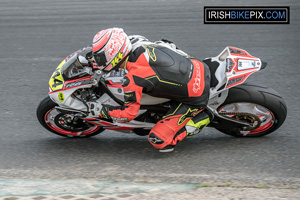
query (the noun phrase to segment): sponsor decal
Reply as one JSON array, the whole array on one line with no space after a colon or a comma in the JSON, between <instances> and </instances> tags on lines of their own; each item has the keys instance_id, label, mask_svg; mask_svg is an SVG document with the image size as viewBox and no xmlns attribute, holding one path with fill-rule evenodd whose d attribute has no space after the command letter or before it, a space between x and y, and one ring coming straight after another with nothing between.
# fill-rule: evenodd
<instances>
[{"instance_id":1,"label":"sponsor decal","mask_svg":"<svg viewBox=\"0 0 300 200\"><path fill-rule=\"evenodd\" d=\"M194 113L198 111L198 109L194 109L192 110L189 108L187 112L180 117L180 119L179 119L177 124L180 125L186 121L188 119L194 116Z\"/></svg>"},{"instance_id":2,"label":"sponsor decal","mask_svg":"<svg viewBox=\"0 0 300 200\"><path fill-rule=\"evenodd\" d=\"M247 55L245 53L237 49L229 48L230 53L243 55Z\"/></svg>"},{"instance_id":3,"label":"sponsor decal","mask_svg":"<svg viewBox=\"0 0 300 200\"><path fill-rule=\"evenodd\" d=\"M196 63L195 61L194 65L195 73L196 73L196 77L194 79L193 87L193 91L196 95L197 93L201 88L201 71L200 66L197 61Z\"/></svg>"},{"instance_id":4,"label":"sponsor decal","mask_svg":"<svg viewBox=\"0 0 300 200\"><path fill-rule=\"evenodd\" d=\"M197 111L192 114L193 118L194 117L204 110L204 109Z\"/></svg>"},{"instance_id":5,"label":"sponsor decal","mask_svg":"<svg viewBox=\"0 0 300 200\"><path fill-rule=\"evenodd\" d=\"M119 122L123 122L128 121L128 118L121 118L111 117L113 121Z\"/></svg>"},{"instance_id":6,"label":"sponsor decal","mask_svg":"<svg viewBox=\"0 0 300 200\"><path fill-rule=\"evenodd\" d=\"M95 79L89 79L87 80L80 81L78 82L74 82L66 84L65 89L78 86L83 85L92 84L94 80Z\"/></svg>"},{"instance_id":7,"label":"sponsor decal","mask_svg":"<svg viewBox=\"0 0 300 200\"><path fill-rule=\"evenodd\" d=\"M210 104L212 106L221 104L217 101L214 102Z\"/></svg>"},{"instance_id":8,"label":"sponsor decal","mask_svg":"<svg viewBox=\"0 0 300 200\"><path fill-rule=\"evenodd\" d=\"M153 62L156 62L156 55L154 51L155 51L155 47L158 45L143 45L143 46L147 51L148 54L150 58Z\"/></svg>"},{"instance_id":9,"label":"sponsor decal","mask_svg":"<svg viewBox=\"0 0 300 200\"><path fill-rule=\"evenodd\" d=\"M151 143L157 144L161 144L162 142L162 140L160 139L154 138L150 138Z\"/></svg>"},{"instance_id":10,"label":"sponsor decal","mask_svg":"<svg viewBox=\"0 0 300 200\"><path fill-rule=\"evenodd\" d=\"M123 53L119 52L119 54L113 59L111 63L113 67L115 67L123 57Z\"/></svg>"},{"instance_id":11,"label":"sponsor decal","mask_svg":"<svg viewBox=\"0 0 300 200\"><path fill-rule=\"evenodd\" d=\"M245 76L244 74L243 76L242 76L235 78L229 80L227 84L227 87L231 85L239 82L243 80Z\"/></svg>"},{"instance_id":12,"label":"sponsor decal","mask_svg":"<svg viewBox=\"0 0 300 200\"><path fill-rule=\"evenodd\" d=\"M164 142L165 141L161 139L153 133L150 133L149 138L150 142L154 144L163 144Z\"/></svg>"},{"instance_id":13,"label":"sponsor decal","mask_svg":"<svg viewBox=\"0 0 300 200\"><path fill-rule=\"evenodd\" d=\"M60 102L63 102L64 100L64 94L61 92L58 93L58 98Z\"/></svg>"}]
</instances>

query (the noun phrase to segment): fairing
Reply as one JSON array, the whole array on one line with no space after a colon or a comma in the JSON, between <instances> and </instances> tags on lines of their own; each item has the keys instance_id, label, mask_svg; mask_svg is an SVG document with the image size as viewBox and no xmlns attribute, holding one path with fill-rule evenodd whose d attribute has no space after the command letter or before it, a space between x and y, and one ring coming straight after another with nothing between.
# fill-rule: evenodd
<instances>
[{"instance_id":1,"label":"fairing","mask_svg":"<svg viewBox=\"0 0 300 200\"><path fill-rule=\"evenodd\" d=\"M253 73L261 69L261 61L259 58L251 56L249 53L244 50L238 48L232 47L226 47L219 55L215 57L207 58L205 60L211 59L212 62L217 62L218 64L217 68L212 75L217 80L217 84L211 88L210 98L212 98L225 90L235 86L241 84Z\"/></svg>"}]
</instances>

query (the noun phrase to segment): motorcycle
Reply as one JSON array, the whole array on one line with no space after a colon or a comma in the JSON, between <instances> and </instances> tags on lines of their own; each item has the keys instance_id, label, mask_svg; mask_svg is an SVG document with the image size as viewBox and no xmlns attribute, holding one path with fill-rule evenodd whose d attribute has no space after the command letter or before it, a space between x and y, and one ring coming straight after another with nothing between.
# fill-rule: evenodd
<instances>
[{"instance_id":1,"label":"motorcycle","mask_svg":"<svg viewBox=\"0 0 300 200\"><path fill-rule=\"evenodd\" d=\"M92 101L98 101L103 104L115 106L123 105L124 97L124 93L122 87L122 81L123 77L126 73L124 69L114 70L108 73L103 72L88 59L91 57L91 47L85 47L68 56L61 62L52 75L49 82L49 94L45 99L41 101L37 108L37 117L41 125L48 130L60 136L75 138L85 138L94 136L106 130L111 130L131 132L141 136L148 135L153 126L159 121L170 108L170 99L160 98L155 97L145 94L142 95L140 111L134 120L127 122L108 120L97 117L89 117L89 110L87 102ZM282 125L285 120L287 113L287 108L284 99L273 89L267 86L249 82L245 83L245 80L252 74L265 68L267 63L256 57L252 56L245 50L233 47L226 47L218 56L206 58L202 61L210 68L211 74L211 84L209 101L206 108L213 113L214 118L208 126L216 129L226 134L237 137L259 137L272 133Z\"/></svg>"}]
</instances>

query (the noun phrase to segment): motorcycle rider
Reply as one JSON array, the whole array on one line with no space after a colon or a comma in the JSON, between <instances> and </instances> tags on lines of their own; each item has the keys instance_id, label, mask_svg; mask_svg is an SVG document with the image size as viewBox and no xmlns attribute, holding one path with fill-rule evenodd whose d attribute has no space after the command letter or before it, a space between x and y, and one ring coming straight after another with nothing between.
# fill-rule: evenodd
<instances>
[{"instance_id":1,"label":"motorcycle rider","mask_svg":"<svg viewBox=\"0 0 300 200\"><path fill-rule=\"evenodd\" d=\"M126 69L128 72L123 79L122 85L124 93L124 105L121 107L114 107L105 105L95 102L89 102L89 107L92 115L108 119L112 119L118 121L130 121L134 119L139 111L141 103L140 103L143 93L155 97L167 98L171 100L171 105L170 109L160 121L153 127L148 136L149 142L157 149L161 152L168 152L173 151L176 144L184 139L186 136L196 134L209 124L212 119L213 115L205 108L208 102L210 83L210 73L208 67L203 63L185 54L163 45L147 42L143 45L135 45L139 38L133 37L131 41L122 28L110 28L99 32L94 36L92 48L93 58L98 67L100 67L102 71L107 72L120 68Z\"/></svg>"}]
</instances>

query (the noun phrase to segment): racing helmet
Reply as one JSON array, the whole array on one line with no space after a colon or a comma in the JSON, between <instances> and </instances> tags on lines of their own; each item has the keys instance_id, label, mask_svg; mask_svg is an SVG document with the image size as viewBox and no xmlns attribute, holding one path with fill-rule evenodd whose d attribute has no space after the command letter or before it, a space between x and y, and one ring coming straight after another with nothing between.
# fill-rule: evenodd
<instances>
[{"instance_id":1,"label":"racing helmet","mask_svg":"<svg viewBox=\"0 0 300 200\"><path fill-rule=\"evenodd\" d=\"M93 41L92 49L94 60L100 69L101 69L106 72L108 72L115 68L119 67L119 64L124 60L131 50L132 48L131 42L125 32L120 28L109 28L111 29L106 29L99 32L94 36Z\"/></svg>"}]
</instances>

